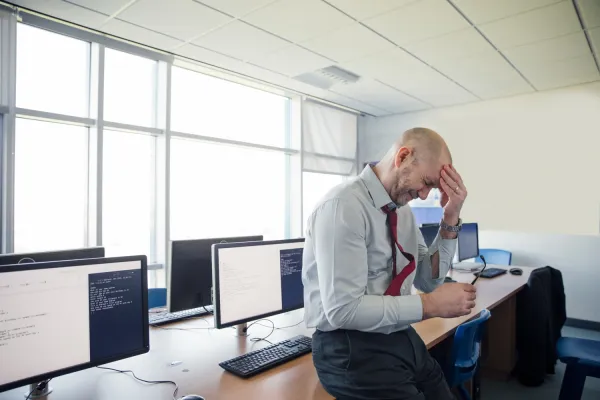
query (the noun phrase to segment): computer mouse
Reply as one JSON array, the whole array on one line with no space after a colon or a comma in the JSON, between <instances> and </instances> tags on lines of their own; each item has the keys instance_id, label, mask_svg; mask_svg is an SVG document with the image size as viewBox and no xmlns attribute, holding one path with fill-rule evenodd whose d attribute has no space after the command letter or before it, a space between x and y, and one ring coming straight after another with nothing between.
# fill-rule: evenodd
<instances>
[{"instance_id":1,"label":"computer mouse","mask_svg":"<svg viewBox=\"0 0 600 400\"><path fill-rule=\"evenodd\" d=\"M180 398L177 400L205 400L204 397L198 395L192 394L191 395L187 395Z\"/></svg>"},{"instance_id":2,"label":"computer mouse","mask_svg":"<svg viewBox=\"0 0 600 400\"><path fill-rule=\"evenodd\" d=\"M509 270L510 274L515 275L521 275L523 274L523 270L519 268L512 268Z\"/></svg>"}]
</instances>

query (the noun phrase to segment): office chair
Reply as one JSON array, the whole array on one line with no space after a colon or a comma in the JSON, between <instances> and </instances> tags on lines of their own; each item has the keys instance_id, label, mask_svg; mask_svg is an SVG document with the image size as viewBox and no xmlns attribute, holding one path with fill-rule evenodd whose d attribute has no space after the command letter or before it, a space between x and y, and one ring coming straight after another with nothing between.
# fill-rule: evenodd
<instances>
[{"instance_id":1,"label":"office chair","mask_svg":"<svg viewBox=\"0 0 600 400\"><path fill-rule=\"evenodd\" d=\"M559 400L576 400L581 399L586 378L588 376L600 378L600 341L568 337L561 337L557 344L557 353L559 360L566 364L566 370L562 382Z\"/></svg>"},{"instance_id":2,"label":"office chair","mask_svg":"<svg viewBox=\"0 0 600 400\"><path fill-rule=\"evenodd\" d=\"M499 249L479 249L479 254L483 256L488 264L500 265L504 265L508 266L511 265L512 257L512 253L508 251ZM475 258L475 262L481 262L480 257Z\"/></svg>"},{"instance_id":3,"label":"office chair","mask_svg":"<svg viewBox=\"0 0 600 400\"><path fill-rule=\"evenodd\" d=\"M478 317L459 326L455 332L450 361L445 374L448 384L452 388L457 388L462 399L465 400L471 400L471 397L465 388L463 384L473 378L478 368L483 330L483 323L491 317L490 311L485 309L480 312Z\"/></svg>"},{"instance_id":4,"label":"office chair","mask_svg":"<svg viewBox=\"0 0 600 400\"><path fill-rule=\"evenodd\" d=\"M159 307L163 307L167 305L167 288L152 288L148 290L148 308L150 309Z\"/></svg>"}]
</instances>

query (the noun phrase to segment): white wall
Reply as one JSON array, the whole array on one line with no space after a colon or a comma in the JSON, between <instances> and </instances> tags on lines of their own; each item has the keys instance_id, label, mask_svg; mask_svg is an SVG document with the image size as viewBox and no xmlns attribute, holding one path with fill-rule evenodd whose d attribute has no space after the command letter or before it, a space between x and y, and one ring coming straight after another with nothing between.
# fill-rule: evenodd
<instances>
[{"instance_id":1,"label":"white wall","mask_svg":"<svg viewBox=\"0 0 600 400\"><path fill-rule=\"evenodd\" d=\"M534 266L551 265L561 269L565 277L569 317L600 321L600 313L595 305L600 304L600 290L594 290L600 282L600 103L600 82L552 91L381 118L364 118L359 127L359 156L362 161L378 160L403 130L416 126L424 126L438 131L448 142L457 168L462 175L469 190L469 197L463 211L463 219L478 222L482 230L480 247L500 247L516 252L515 263Z\"/></svg>"}]
</instances>

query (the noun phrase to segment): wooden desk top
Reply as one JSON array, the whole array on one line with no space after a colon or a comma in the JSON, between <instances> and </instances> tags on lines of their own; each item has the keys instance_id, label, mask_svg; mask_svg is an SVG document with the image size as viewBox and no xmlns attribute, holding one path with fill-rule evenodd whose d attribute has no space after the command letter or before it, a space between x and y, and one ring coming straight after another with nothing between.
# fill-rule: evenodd
<instances>
[{"instance_id":1,"label":"wooden desk top","mask_svg":"<svg viewBox=\"0 0 600 400\"><path fill-rule=\"evenodd\" d=\"M151 351L147 354L113 363L108 366L119 369L131 369L141 378L149 380L173 380L179 384L179 396L190 394L202 395L208 400L271 399L302 400L328 400L333 399L322 388L318 381L310 354L247 380L240 379L222 370L217 363L255 349L267 346L266 342L252 342L247 338L236 337L234 329L212 330L212 316L170 325L164 327L177 329L150 328ZM47 400L79 400L84 399L105 400L172 399L173 385L144 385L123 374L93 368L56 378L50 383L54 390ZM532 268L525 268L522 276L505 275L491 280L480 279L476 284L478 291L477 305L470 316L445 320L437 318L421 322L413 325L430 348L452 334L458 325L469 319L485 307L491 309L520 290L527 281ZM275 330L269 339L275 343L299 334L311 336L312 330L306 329L303 322L293 327ZM286 314L270 318L278 327L293 325L303 320L303 309ZM264 337L271 331L270 324L264 321L264 326L256 324L249 329L250 337ZM25 387L0 394L0 400L22 400ZM451 276L457 281L469 282L474 278L471 273L455 273ZM35 362L35 356L23 355L22 362ZM182 361L180 365L170 366L172 361Z\"/></svg>"}]
</instances>

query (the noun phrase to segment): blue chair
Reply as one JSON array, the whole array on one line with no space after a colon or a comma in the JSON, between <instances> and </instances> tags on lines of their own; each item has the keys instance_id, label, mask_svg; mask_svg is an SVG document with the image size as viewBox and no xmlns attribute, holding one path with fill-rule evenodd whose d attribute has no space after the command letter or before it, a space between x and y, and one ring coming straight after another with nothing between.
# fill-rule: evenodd
<instances>
[{"instance_id":1,"label":"blue chair","mask_svg":"<svg viewBox=\"0 0 600 400\"><path fill-rule=\"evenodd\" d=\"M563 379L560 393L559 400L577 400L581 398L586 378L588 376L600 378L600 341L569 337L561 337L557 344L557 354L559 359L566 364L566 370Z\"/></svg>"},{"instance_id":2,"label":"blue chair","mask_svg":"<svg viewBox=\"0 0 600 400\"><path fill-rule=\"evenodd\" d=\"M512 257L512 253L508 251L499 249L480 249L479 254L484 256L485 260L486 260L487 264L504 265L508 266L511 265ZM476 263L480 261L479 256L475 259Z\"/></svg>"},{"instance_id":3,"label":"blue chair","mask_svg":"<svg viewBox=\"0 0 600 400\"><path fill-rule=\"evenodd\" d=\"M148 308L150 309L159 307L163 307L167 305L167 288L152 288L148 290Z\"/></svg>"},{"instance_id":4,"label":"blue chair","mask_svg":"<svg viewBox=\"0 0 600 400\"><path fill-rule=\"evenodd\" d=\"M472 379L478 369L483 329L483 323L491 317L490 311L486 309L481 311L478 317L459 326L455 332L451 356L445 375L448 385L452 388L457 388L463 400L471 400L471 397L465 388L464 383Z\"/></svg>"}]
</instances>

